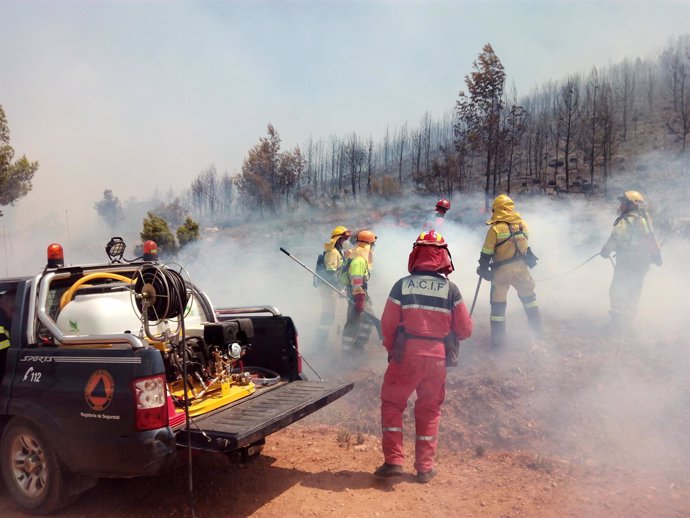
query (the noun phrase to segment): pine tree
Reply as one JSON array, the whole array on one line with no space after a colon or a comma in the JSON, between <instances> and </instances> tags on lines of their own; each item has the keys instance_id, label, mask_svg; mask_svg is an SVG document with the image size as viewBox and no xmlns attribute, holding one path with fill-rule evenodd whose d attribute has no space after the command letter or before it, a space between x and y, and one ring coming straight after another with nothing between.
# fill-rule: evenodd
<instances>
[{"instance_id":1,"label":"pine tree","mask_svg":"<svg viewBox=\"0 0 690 518\"><path fill-rule=\"evenodd\" d=\"M498 156L500 149L500 128L501 112L504 106L503 95L505 83L505 75L504 68L491 45L487 43L473 65L474 72L464 78L468 93L460 92L460 97L456 103L456 109L458 120L455 126L456 147L461 148L465 140L476 150L485 154L485 196L487 209L489 202L489 188L493 177L492 195L496 196L496 183L498 167Z\"/></svg>"},{"instance_id":2,"label":"pine tree","mask_svg":"<svg viewBox=\"0 0 690 518\"><path fill-rule=\"evenodd\" d=\"M259 143L249 150L247 158L244 160L238 186L240 192L244 195L262 212L264 208L268 208L274 213L276 209L277 195L280 191L278 170L279 164L280 136L270 122L267 129L268 137L262 137Z\"/></svg>"},{"instance_id":3,"label":"pine tree","mask_svg":"<svg viewBox=\"0 0 690 518\"><path fill-rule=\"evenodd\" d=\"M142 241L151 240L155 241L158 246L159 251L159 255L163 256L174 257L178 250L178 246L176 242L175 237L170 230L167 223L162 217L158 216L152 212L148 212L146 217L143 221L143 229L140 235Z\"/></svg>"},{"instance_id":4,"label":"pine tree","mask_svg":"<svg viewBox=\"0 0 690 518\"><path fill-rule=\"evenodd\" d=\"M123 216L123 210L119 198L113 195L112 189L106 189L103 193L103 199L95 203L94 207L100 217L109 225L113 227L119 223Z\"/></svg>"},{"instance_id":5,"label":"pine tree","mask_svg":"<svg viewBox=\"0 0 690 518\"><path fill-rule=\"evenodd\" d=\"M15 201L24 196L32 189L32 179L39 166L37 162L30 162L24 155L12 164L14 150L10 145L10 133L4 110L0 104L0 206L13 205ZM2 211L0 211L0 216L2 216Z\"/></svg>"},{"instance_id":6,"label":"pine tree","mask_svg":"<svg viewBox=\"0 0 690 518\"><path fill-rule=\"evenodd\" d=\"M191 217L187 217L184 223L177 229L176 234L180 249L190 243L195 242L199 240L199 224L193 221Z\"/></svg>"}]
</instances>

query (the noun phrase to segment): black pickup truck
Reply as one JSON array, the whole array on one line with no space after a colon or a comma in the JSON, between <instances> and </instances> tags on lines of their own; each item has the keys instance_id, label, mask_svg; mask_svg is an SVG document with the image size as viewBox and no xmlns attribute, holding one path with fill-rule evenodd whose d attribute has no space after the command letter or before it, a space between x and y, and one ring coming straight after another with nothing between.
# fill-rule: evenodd
<instances>
[{"instance_id":1,"label":"black pickup truck","mask_svg":"<svg viewBox=\"0 0 690 518\"><path fill-rule=\"evenodd\" d=\"M203 291L194 286L184 268L160 264L153 253L128 263L110 242L106 249L111 260L98 265L64 267L59 245L50 245L47 268L35 276L0 280L0 297L9 297L15 302L11 323L3 323L9 332L11 346L0 351L0 467L7 490L22 508L41 515L61 509L100 478L152 476L191 460L190 449L229 454L244 461L261 452L266 436L318 410L350 391L354 385L310 381L303 375L296 328L292 320L273 307L215 308Z\"/></svg>"}]
</instances>

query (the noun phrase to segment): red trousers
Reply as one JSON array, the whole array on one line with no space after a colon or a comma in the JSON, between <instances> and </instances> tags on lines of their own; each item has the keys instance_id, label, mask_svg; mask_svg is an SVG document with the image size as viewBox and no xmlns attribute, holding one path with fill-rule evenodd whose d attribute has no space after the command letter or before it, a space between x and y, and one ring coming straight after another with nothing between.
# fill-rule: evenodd
<instances>
[{"instance_id":1,"label":"red trousers","mask_svg":"<svg viewBox=\"0 0 690 518\"><path fill-rule=\"evenodd\" d=\"M385 374L381 394L382 447L386 463L400 465L404 463L402 424L407 402L412 392L416 390L417 398L414 408L416 438L415 447L415 469L419 472L428 472L433 468L437 442L438 430L441 413L441 406L445 397L446 366L445 359L426 356L412 356L405 354L401 363L391 360Z\"/></svg>"}]
</instances>

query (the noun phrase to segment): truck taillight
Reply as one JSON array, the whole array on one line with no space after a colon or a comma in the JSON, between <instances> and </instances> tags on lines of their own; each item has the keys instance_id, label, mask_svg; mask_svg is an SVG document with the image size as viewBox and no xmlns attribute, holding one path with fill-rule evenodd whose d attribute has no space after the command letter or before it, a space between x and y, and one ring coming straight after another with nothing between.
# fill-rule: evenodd
<instances>
[{"instance_id":1,"label":"truck taillight","mask_svg":"<svg viewBox=\"0 0 690 518\"><path fill-rule=\"evenodd\" d=\"M135 379L132 383L132 387L136 404L136 429L140 431L151 430L168 426L168 415L166 385L164 375L157 375L159 376Z\"/></svg>"}]
</instances>

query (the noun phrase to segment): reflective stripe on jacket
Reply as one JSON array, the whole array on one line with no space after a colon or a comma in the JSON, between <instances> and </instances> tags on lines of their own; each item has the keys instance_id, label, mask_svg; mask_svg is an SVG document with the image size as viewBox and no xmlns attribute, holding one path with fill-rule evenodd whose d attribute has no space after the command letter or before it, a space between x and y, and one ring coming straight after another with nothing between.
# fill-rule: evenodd
<instances>
[{"instance_id":1,"label":"reflective stripe on jacket","mask_svg":"<svg viewBox=\"0 0 690 518\"><path fill-rule=\"evenodd\" d=\"M9 330L4 327L5 326L0 325L0 350L6 349L10 346L10 342L9 341L10 337Z\"/></svg>"},{"instance_id":2,"label":"reflective stripe on jacket","mask_svg":"<svg viewBox=\"0 0 690 518\"><path fill-rule=\"evenodd\" d=\"M348 270L348 274L350 281L350 287L353 294L361 293L366 290L366 284L369 278L369 268L368 261L359 254L351 259Z\"/></svg>"},{"instance_id":3,"label":"reflective stripe on jacket","mask_svg":"<svg viewBox=\"0 0 690 518\"><path fill-rule=\"evenodd\" d=\"M342 269L340 276L340 281L353 295L367 290L367 282L370 277L370 272L373 256L371 252L371 245L364 243L358 243L356 247L349 251L349 257Z\"/></svg>"},{"instance_id":4,"label":"reflective stripe on jacket","mask_svg":"<svg viewBox=\"0 0 690 518\"><path fill-rule=\"evenodd\" d=\"M460 340L471 336L473 324L458 288L455 284L439 274L413 274L397 281L392 288L385 306L381 321L384 347L392 353L398 326L402 325L406 333L413 336L407 338L405 354L416 356L429 356L445 358L444 339L452 330Z\"/></svg>"}]
</instances>

